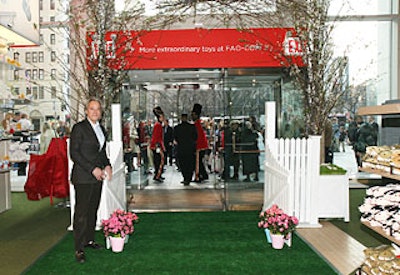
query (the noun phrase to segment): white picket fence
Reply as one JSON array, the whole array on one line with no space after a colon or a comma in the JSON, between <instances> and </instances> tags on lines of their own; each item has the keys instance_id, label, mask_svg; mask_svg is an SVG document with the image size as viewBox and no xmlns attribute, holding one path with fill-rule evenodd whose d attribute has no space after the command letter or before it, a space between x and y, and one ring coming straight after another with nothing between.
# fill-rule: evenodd
<instances>
[{"instance_id":1,"label":"white picket fence","mask_svg":"<svg viewBox=\"0 0 400 275\"><path fill-rule=\"evenodd\" d=\"M276 204L286 212L296 216L300 222L299 227L319 227L318 218L318 188L320 157L320 136L312 136L308 138L296 139L279 139L275 138L275 102L266 102L266 143L265 164L264 203L263 208L265 209L271 206L272 204Z\"/></svg>"}]
</instances>

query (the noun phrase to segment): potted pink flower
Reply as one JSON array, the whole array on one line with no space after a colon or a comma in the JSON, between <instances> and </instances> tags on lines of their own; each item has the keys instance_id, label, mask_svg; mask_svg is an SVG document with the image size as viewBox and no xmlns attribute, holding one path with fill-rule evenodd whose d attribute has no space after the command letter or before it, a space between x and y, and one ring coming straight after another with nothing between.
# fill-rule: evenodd
<instances>
[{"instance_id":1,"label":"potted pink flower","mask_svg":"<svg viewBox=\"0 0 400 275\"><path fill-rule=\"evenodd\" d=\"M291 239L291 234L295 229L299 222L295 216L291 216L287 214L275 204L269 208L264 211L261 211L259 215L260 221L259 219L258 226L259 228L263 228L266 232L267 238L274 248L279 249L283 248L285 240L289 240ZM290 240L289 242L289 246L291 245Z\"/></svg>"},{"instance_id":2,"label":"potted pink flower","mask_svg":"<svg viewBox=\"0 0 400 275\"><path fill-rule=\"evenodd\" d=\"M131 234L134 232L134 224L139 223L139 217L135 213L126 211L125 210L117 209L111 214L109 219L106 220L102 220L102 225L103 231L107 241L109 240L111 244L111 247L114 252L118 252L122 251L125 240Z\"/></svg>"}]
</instances>

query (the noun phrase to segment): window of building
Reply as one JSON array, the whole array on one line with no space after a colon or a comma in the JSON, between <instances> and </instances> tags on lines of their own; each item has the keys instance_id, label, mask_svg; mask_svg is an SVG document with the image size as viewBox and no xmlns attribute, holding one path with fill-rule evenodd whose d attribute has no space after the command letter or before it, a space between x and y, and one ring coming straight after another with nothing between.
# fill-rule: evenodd
<instances>
[{"instance_id":1,"label":"window of building","mask_svg":"<svg viewBox=\"0 0 400 275\"><path fill-rule=\"evenodd\" d=\"M55 10L55 0L50 0L50 8L51 10Z\"/></svg>"},{"instance_id":2,"label":"window of building","mask_svg":"<svg viewBox=\"0 0 400 275\"><path fill-rule=\"evenodd\" d=\"M26 95L31 95L32 93L32 91L30 87L26 87Z\"/></svg>"},{"instance_id":3,"label":"window of building","mask_svg":"<svg viewBox=\"0 0 400 275\"><path fill-rule=\"evenodd\" d=\"M50 22L55 22L55 17L54 16L50 16Z\"/></svg>"},{"instance_id":4,"label":"window of building","mask_svg":"<svg viewBox=\"0 0 400 275\"><path fill-rule=\"evenodd\" d=\"M51 53L51 62L55 62L56 60L56 53L57 52L53 51Z\"/></svg>"},{"instance_id":5,"label":"window of building","mask_svg":"<svg viewBox=\"0 0 400 275\"><path fill-rule=\"evenodd\" d=\"M39 53L39 63L43 63L44 61L44 52L42 51L40 52Z\"/></svg>"},{"instance_id":6,"label":"window of building","mask_svg":"<svg viewBox=\"0 0 400 275\"><path fill-rule=\"evenodd\" d=\"M20 95L20 91L19 87L14 87L14 89L13 90L15 95Z\"/></svg>"},{"instance_id":7,"label":"window of building","mask_svg":"<svg viewBox=\"0 0 400 275\"><path fill-rule=\"evenodd\" d=\"M14 70L14 80L19 80L19 70Z\"/></svg>"},{"instance_id":8,"label":"window of building","mask_svg":"<svg viewBox=\"0 0 400 275\"><path fill-rule=\"evenodd\" d=\"M43 17L41 15L39 18L39 23L43 23Z\"/></svg>"},{"instance_id":9,"label":"window of building","mask_svg":"<svg viewBox=\"0 0 400 275\"><path fill-rule=\"evenodd\" d=\"M32 52L32 63L37 63L37 52Z\"/></svg>"},{"instance_id":10,"label":"window of building","mask_svg":"<svg viewBox=\"0 0 400 275\"><path fill-rule=\"evenodd\" d=\"M19 52L15 52L13 55L15 61L19 61L19 54L20 56Z\"/></svg>"},{"instance_id":11,"label":"window of building","mask_svg":"<svg viewBox=\"0 0 400 275\"><path fill-rule=\"evenodd\" d=\"M38 88L37 86L33 86L32 89L32 99L37 100L38 98Z\"/></svg>"},{"instance_id":12,"label":"window of building","mask_svg":"<svg viewBox=\"0 0 400 275\"><path fill-rule=\"evenodd\" d=\"M39 9L42 10L43 10L43 0L39 0Z\"/></svg>"},{"instance_id":13,"label":"window of building","mask_svg":"<svg viewBox=\"0 0 400 275\"><path fill-rule=\"evenodd\" d=\"M30 80L31 78L31 69L30 71L29 69L25 71L25 75L27 80Z\"/></svg>"},{"instance_id":14,"label":"window of building","mask_svg":"<svg viewBox=\"0 0 400 275\"><path fill-rule=\"evenodd\" d=\"M33 69L32 72L32 78L33 80L37 80L38 76L38 70L37 69Z\"/></svg>"},{"instance_id":15,"label":"window of building","mask_svg":"<svg viewBox=\"0 0 400 275\"><path fill-rule=\"evenodd\" d=\"M56 69L51 69L51 79L54 80L56 79Z\"/></svg>"},{"instance_id":16,"label":"window of building","mask_svg":"<svg viewBox=\"0 0 400 275\"><path fill-rule=\"evenodd\" d=\"M39 99L44 99L44 86L39 86Z\"/></svg>"},{"instance_id":17,"label":"window of building","mask_svg":"<svg viewBox=\"0 0 400 275\"><path fill-rule=\"evenodd\" d=\"M44 78L44 70L43 69L39 69L39 80L43 80Z\"/></svg>"},{"instance_id":18,"label":"window of building","mask_svg":"<svg viewBox=\"0 0 400 275\"><path fill-rule=\"evenodd\" d=\"M50 37L50 44L54 45L55 43L55 34L51 34Z\"/></svg>"},{"instance_id":19,"label":"window of building","mask_svg":"<svg viewBox=\"0 0 400 275\"><path fill-rule=\"evenodd\" d=\"M30 52L26 52L25 55L25 61L26 63L30 63L31 61L31 53Z\"/></svg>"},{"instance_id":20,"label":"window of building","mask_svg":"<svg viewBox=\"0 0 400 275\"><path fill-rule=\"evenodd\" d=\"M44 40L43 34L40 34L39 40L40 44L43 44Z\"/></svg>"},{"instance_id":21,"label":"window of building","mask_svg":"<svg viewBox=\"0 0 400 275\"><path fill-rule=\"evenodd\" d=\"M57 90L55 86L52 86L51 89L51 98L54 99L56 98Z\"/></svg>"}]
</instances>

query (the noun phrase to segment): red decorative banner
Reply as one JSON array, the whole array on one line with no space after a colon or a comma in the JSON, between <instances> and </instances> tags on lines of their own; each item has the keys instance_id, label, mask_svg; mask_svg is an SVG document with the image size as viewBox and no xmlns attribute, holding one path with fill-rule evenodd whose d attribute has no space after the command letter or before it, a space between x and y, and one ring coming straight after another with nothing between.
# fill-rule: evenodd
<instances>
[{"instance_id":1,"label":"red decorative banner","mask_svg":"<svg viewBox=\"0 0 400 275\"><path fill-rule=\"evenodd\" d=\"M227 68L284 67L293 62L301 66L301 47L297 38L292 36L293 30L288 28L260 28L240 31L235 29L216 29L208 30L204 29L164 30L116 32L110 32L105 35L107 65L113 69L159 69L182 68ZM98 42L91 33L88 37L89 46L88 57L89 68L95 67L98 59Z\"/></svg>"}]
</instances>

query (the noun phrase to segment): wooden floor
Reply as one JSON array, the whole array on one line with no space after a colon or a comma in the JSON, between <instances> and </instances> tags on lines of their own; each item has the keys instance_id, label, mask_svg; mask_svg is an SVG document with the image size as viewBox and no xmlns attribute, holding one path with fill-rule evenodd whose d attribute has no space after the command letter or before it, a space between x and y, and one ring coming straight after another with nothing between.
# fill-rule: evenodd
<instances>
[{"instance_id":1,"label":"wooden floor","mask_svg":"<svg viewBox=\"0 0 400 275\"><path fill-rule=\"evenodd\" d=\"M322 256L323 256L338 273L346 275L351 274L363 263L365 259L363 251L366 247L337 227L328 222L320 222L322 226L321 228L299 228L296 230L299 236L318 252Z\"/></svg>"},{"instance_id":2,"label":"wooden floor","mask_svg":"<svg viewBox=\"0 0 400 275\"><path fill-rule=\"evenodd\" d=\"M167 166L165 174L166 179L164 183L156 183L150 178L143 189L138 189L132 188L128 190L128 209L137 212L184 211L213 211L236 210L260 210L263 203L263 190L262 184L253 182L247 183L240 181L232 183L224 183L217 180L216 175L211 175L210 180L202 184L191 183L190 186L184 186L179 182L182 180L180 175L176 170L174 166ZM340 229L328 222L323 221L320 228L297 228L298 235L306 242L336 270L338 274L348 275L357 269L364 261L363 245Z\"/></svg>"}]
</instances>

